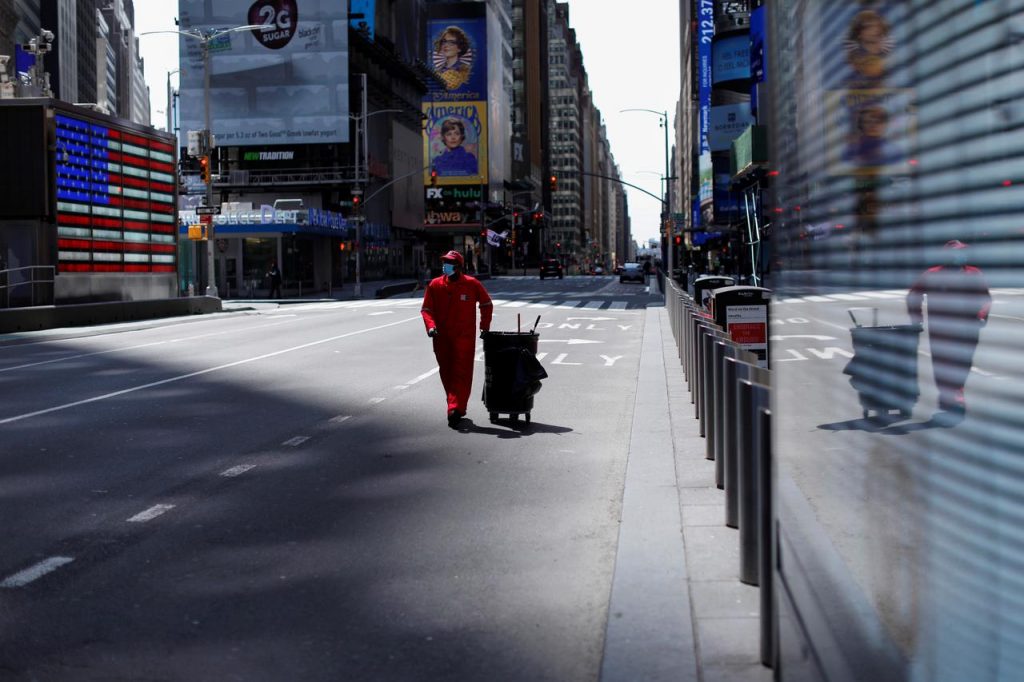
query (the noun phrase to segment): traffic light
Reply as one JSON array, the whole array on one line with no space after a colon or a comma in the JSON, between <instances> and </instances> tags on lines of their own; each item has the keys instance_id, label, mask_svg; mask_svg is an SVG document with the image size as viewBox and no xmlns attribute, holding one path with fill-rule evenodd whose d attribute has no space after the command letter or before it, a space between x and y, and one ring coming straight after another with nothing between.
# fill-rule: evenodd
<instances>
[{"instance_id":1,"label":"traffic light","mask_svg":"<svg viewBox=\"0 0 1024 682\"><path fill-rule=\"evenodd\" d=\"M204 155L199 157L199 161L200 177L203 184L210 184L210 161L209 156Z\"/></svg>"},{"instance_id":2,"label":"traffic light","mask_svg":"<svg viewBox=\"0 0 1024 682\"><path fill-rule=\"evenodd\" d=\"M556 175L552 174L549 179L549 186L551 191L553 192L557 191L558 187L557 188L558 180Z\"/></svg>"},{"instance_id":3,"label":"traffic light","mask_svg":"<svg viewBox=\"0 0 1024 682\"><path fill-rule=\"evenodd\" d=\"M354 210L358 211L361 205L361 194L352 194L352 205Z\"/></svg>"},{"instance_id":4,"label":"traffic light","mask_svg":"<svg viewBox=\"0 0 1024 682\"><path fill-rule=\"evenodd\" d=\"M675 235L674 240L675 245L678 246L682 244L682 239L681 235Z\"/></svg>"},{"instance_id":5,"label":"traffic light","mask_svg":"<svg viewBox=\"0 0 1024 682\"><path fill-rule=\"evenodd\" d=\"M513 211L513 225L516 226L520 225L520 213L517 211Z\"/></svg>"},{"instance_id":6,"label":"traffic light","mask_svg":"<svg viewBox=\"0 0 1024 682\"><path fill-rule=\"evenodd\" d=\"M432 168L430 174L430 181L432 186L437 184L438 173L436 169Z\"/></svg>"}]
</instances>

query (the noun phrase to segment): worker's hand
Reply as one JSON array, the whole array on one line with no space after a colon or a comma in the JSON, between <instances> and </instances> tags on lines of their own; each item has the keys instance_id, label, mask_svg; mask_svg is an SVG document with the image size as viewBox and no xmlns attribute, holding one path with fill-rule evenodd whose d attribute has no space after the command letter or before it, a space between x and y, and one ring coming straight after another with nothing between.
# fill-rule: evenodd
<instances>
[{"instance_id":1,"label":"worker's hand","mask_svg":"<svg viewBox=\"0 0 1024 682\"><path fill-rule=\"evenodd\" d=\"M437 336L437 332L438 333L436 328L431 328L427 330L427 335L432 338Z\"/></svg>"}]
</instances>

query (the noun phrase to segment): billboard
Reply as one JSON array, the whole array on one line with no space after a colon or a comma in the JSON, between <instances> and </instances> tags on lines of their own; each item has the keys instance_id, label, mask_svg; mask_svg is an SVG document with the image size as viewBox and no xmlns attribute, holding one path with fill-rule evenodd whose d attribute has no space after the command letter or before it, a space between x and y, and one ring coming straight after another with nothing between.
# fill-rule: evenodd
<instances>
[{"instance_id":1,"label":"billboard","mask_svg":"<svg viewBox=\"0 0 1024 682\"><path fill-rule=\"evenodd\" d=\"M436 185L465 184L487 184L487 103L483 101L459 103L430 102L423 104L423 112L426 118L424 130L424 157L431 166L426 170L424 179L426 184L433 184L432 171L436 172Z\"/></svg>"},{"instance_id":2,"label":"billboard","mask_svg":"<svg viewBox=\"0 0 1024 682\"><path fill-rule=\"evenodd\" d=\"M211 112L211 129L219 146L343 143L349 140L348 21L346 3L322 0L222 0L212 3L201 0L179 0L179 23L181 31L215 37L202 40L181 36L181 146L185 146L187 131L204 129L204 106L208 95ZM203 46L208 44L210 75L209 93L204 86ZM230 29L252 25L258 28L230 31Z\"/></svg>"},{"instance_id":3,"label":"billboard","mask_svg":"<svg viewBox=\"0 0 1024 682\"><path fill-rule=\"evenodd\" d=\"M720 38L712 44L712 78L714 84L749 78L751 73L750 50L750 37L748 33L742 33Z\"/></svg>"},{"instance_id":4,"label":"billboard","mask_svg":"<svg viewBox=\"0 0 1024 682\"><path fill-rule=\"evenodd\" d=\"M427 22L427 49L426 60L436 78L422 105L425 118L424 135L424 158L429 165L424 171L425 186L448 185L486 185L488 181L488 91L487 28L484 5L437 7L435 13Z\"/></svg>"},{"instance_id":5,"label":"billboard","mask_svg":"<svg viewBox=\"0 0 1024 682\"><path fill-rule=\"evenodd\" d=\"M101 120L60 113L55 115L56 131L55 155L58 252L59 272L174 272L176 268L176 166L175 149L167 137L117 128Z\"/></svg>"}]
</instances>

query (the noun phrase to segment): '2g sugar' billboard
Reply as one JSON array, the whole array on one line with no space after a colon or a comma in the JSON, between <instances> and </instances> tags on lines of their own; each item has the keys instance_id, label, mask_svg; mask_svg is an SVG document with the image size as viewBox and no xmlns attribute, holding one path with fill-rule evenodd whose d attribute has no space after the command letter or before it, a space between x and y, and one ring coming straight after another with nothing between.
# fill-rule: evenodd
<instances>
[{"instance_id":1,"label":"'2g sugar' billboard","mask_svg":"<svg viewBox=\"0 0 1024 682\"><path fill-rule=\"evenodd\" d=\"M181 81L180 96L182 141L190 130L204 129L205 101L209 97L211 128L219 146L336 143L349 142L348 16L345 3L332 0L230 0L179 0L179 29L196 37L180 36ZM204 83L204 45L209 51L210 84L208 92Z\"/></svg>"}]
</instances>

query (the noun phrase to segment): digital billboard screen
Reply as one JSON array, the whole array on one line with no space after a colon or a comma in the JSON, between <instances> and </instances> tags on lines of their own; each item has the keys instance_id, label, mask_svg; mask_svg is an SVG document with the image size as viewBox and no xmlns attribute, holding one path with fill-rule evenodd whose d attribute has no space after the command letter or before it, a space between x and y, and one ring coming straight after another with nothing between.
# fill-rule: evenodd
<instances>
[{"instance_id":1,"label":"digital billboard screen","mask_svg":"<svg viewBox=\"0 0 1024 682\"><path fill-rule=\"evenodd\" d=\"M58 268L59 272L174 272L176 268L176 198L174 145L166 139L134 130L119 129L98 120L58 113L55 117L56 129L55 149Z\"/></svg>"},{"instance_id":2,"label":"digital billboard screen","mask_svg":"<svg viewBox=\"0 0 1024 682\"><path fill-rule=\"evenodd\" d=\"M219 146L241 146L332 143L348 143L349 133L348 13L345 2L318 0L221 0L213 4L204 0L179 0L180 31L214 37L197 39L181 36L181 147L189 130L204 130L205 102L208 94L211 113L211 128ZM203 46L208 44L210 73L209 93L204 86ZM245 30L230 30L253 25Z\"/></svg>"}]
</instances>

